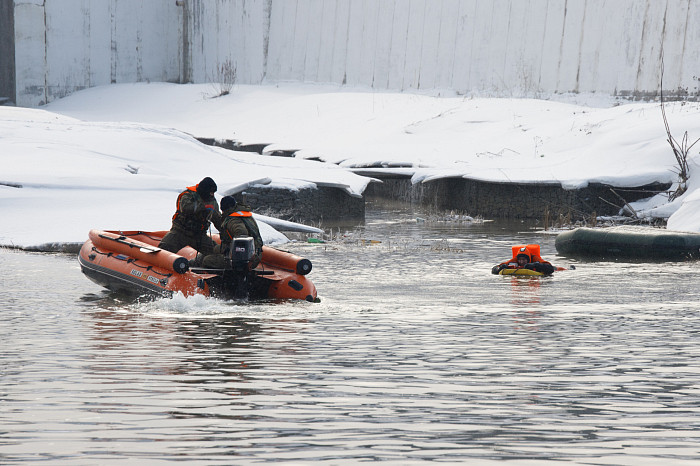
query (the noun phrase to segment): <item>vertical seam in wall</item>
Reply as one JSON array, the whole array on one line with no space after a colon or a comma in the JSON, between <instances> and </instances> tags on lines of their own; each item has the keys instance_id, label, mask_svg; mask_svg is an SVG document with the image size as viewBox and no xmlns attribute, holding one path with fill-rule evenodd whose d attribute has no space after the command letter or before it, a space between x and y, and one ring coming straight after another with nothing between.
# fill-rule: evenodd
<instances>
[{"instance_id":1,"label":"vertical seam in wall","mask_svg":"<svg viewBox=\"0 0 700 466\"><path fill-rule=\"evenodd\" d=\"M363 42L366 36L366 24L367 22L364 15L362 13L361 18L361 30L362 32L360 36L359 45L360 55L362 55L364 51L363 48ZM358 66L358 69L355 76L356 82L352 84L356 86L359 84L362 84L362 77L363 73L361 72L362 68L361 66ZM364 13L364 9L365 5L364 0L356 0L362 2L361 12Z\"/></svg>"},{"instance_id":2,"label":"vertical seam in wall","mask_svg":"<svg viewBox=\"0 0 700 466\"><path fill-rule=\"evenodd\" d=\"M384 84L384 89L389 89L391 72L391 66L390 66L393 47L393 33L395 22L396 6L396 2L392 0L392 5L391 26L390 24L391 30L389 36L389 44L387 52L386 60L387 72L386 81ZM377 27L379 28L379 23Z\"/></svg>"},{"instance_id":3,"label":"vertical seam in wall","mask_svg":"<svg viewBox=\"0 0 700 466\"><path fill-rule=\"evenodd\" d=\"M681 77L680 75L679 79L681 83L683 78L682 74L684 66L684 61L686 48L688 28L689 19L689 15L691 10L691 4L692 0L688 0L684 24L683 44L682 46L680 58L680 66L679 66ZM690 86L685 94L689 97L691 92Z\"/></svg>"},{"instance_id":4,"label":"vertical seam in wall","mask_svg":"<svg viewBox=\"0 0 700 466\"><path fill-rule=\"evenodd\" d=\"M111 1L109 5L110 15L110 80L110 84L116 83L116 63L117 59L116 38L116 21L114 9L117 7L115 1Z\"/></svg>"},{"instance_id":5,"label":"vertical seam in wall","mask_svg":"<svg viewBox=\"0 0 700 466\"><path fill-rule=\"evenodd\" d=\"M46 4L46 0L43 1L42 6L44 29L44 68L43 76L44 80L43 86L44 96L44 100L43 104L48 104L48 97L49 93L48 88L49 84L48 83L48 30L47 23Z\"/></svg>"},{"instance_id":6,"label":"vertical seam in wall","mask_svg":"<svg viewBox=\"0 0 700 466\"><path fill-rule=\"evenodd\" d=\"M659 55L658 59L660 64L664 54L664 45L666 33L666 27L668 8L668 0L666 2L662 24L661 39L661 45L659 51ZM659 77L659 81L661 81L661 77ZM660 90L663 92L663 89Z\"/></svg>"},{"instance_id":7,"label":"vertical seam in wall","mask_svg":"<svg viewBox=\"0 0 700 466\"><path fill-rule=\"evenodd\" d=\"M84 59L86 63L87 75L86 84L88 89L89 88L93 87L92 83L92 79L93 75L92 70L91 56L92 52L92 44L88 39L87 50L87 55ZM84 28L86 28L88 37L91 37L92 33L90 11L89 9L85 10L81 10L83 17L84 24Z\"/></svg>"},{"instance_id":8,"label":"vertical seam in wall","mask_svg":"<svg viewBox=\"0 0 700 466\"><path fill-rule=\"evenodd\" d=\"M564 12L563 16L562 27L560 37L560 45L558 62L557 67L557 81L555 87L555 92L560 91L561 81L561 74L563 54L564 39L566 30L566 26L568 7L568 0L566 0L564 6Z\"/></svg>"},{"instance_id":9,"label":"vertical seam in wall","mask_svg":"<svg viewBox=\"0 0 700 466\"><path fill-rule=\"evenodd\" d=\"M549 8L549 4L550 0L547 0L547 6L545 9L544 24L542 38L542 43L540 51L538 76L537 89L541 89L542 83L542 69L544 62L544 54L547 34L547 27L549 15L548 16Z\"/></svg>"},{"instance_id":10,"label":"vertical seam in wall","mask_svg":"<svg viewBox=\"0 0 700 466\"><path fill-rule=\"evenodd\" d=\"M348 54L350 33L350 29L351 5L347 3L347 13L345 20L345 39L341 42L344 46L345 50L344 50L342 70L343 74L341 84L344 85L347 83ZM336 16L338 13L338 9L339 3L336 3ZM335 58L333 58L332 61L332 69L335 62ZM335 56L335 48L333 52L333 57Z\"/></svg>"},{"instance_id":11,"label":"vertical seam in wall","mask_svg":"<svg viewBox=\"0 0 700 466\"><path fill-rule=\"evenodd\" d=\"M314 82L319 82L319 74L321 70L321 58L323 54L323 37L324 39L323 30L324 25L323 21L326 16L325 11L329 4L328 2L323 2L320 13L320 21L318 37L318 48L316 52L316 68L315 73ZM307 36L307 42L308 40L308 34Z\"/></svg>"},{"instance_id":12,"label":"vertical seam in wall","mask_svg":"<svg viewBox=\"0 0 700 466\"><path fill-rule=\"evenodd\" d=\"M514 83L508 84L506 80L506 65L508 61L509 45L509 41L510 33L512 25L512 3L510 0L508 3L508 8L507 19L508 17L507 29L505 32L505 46L503 55L503 59L502 63L500 67L501 73L501 80L504 87L510 87L510 91L509 91L512 97L513 93L513 89Z\"/></svg>"},{"instance_id":13,"label":"vertical seam in wall","mask_svg":"<svg viewBox=\"0 0 700 466\"><path fill-rule=\"evenodd\" d=\"M476 21L475 23L477 3L475 1L472 11L472 16L473 22L471 30L471 39L469 49L469 59L467 62L469 68L466 79L467 85L471 87L471 89L466 89L469 91L474 88L472 78L472 73L474 66L473 67L474 48L476 33Z\"/></svg>"},{"instance_id":14,"label":"vertical seam in wall","mask_svg":"<svg viewBox=\"0 0 700 466\"><path fill-rule=\"evenodd\" d=\"M490 86L489 93L497 93L497 85L494 84L494 78L497 77L495 71L494 60L493 62L494 57L491 53L491 41L489 41L488 48L489 46L488 62L488 68L490 71L490 75L488 79L490 80ZM494 29L494 19L498 12L498 4L494 1L490 0L491 2L491 13L489 16L489 24L488 31L492 33Z\"/></svg>"},{"instance_id":15,"label":"vertical seam in wall","mask_svg":"<svg viewBox=\"0 0 700 466\"><path fill-rule=\"evenodd\" d=\"M643 23L640 41L640 46L639 53L637 61L637 71L635 79L634 90L635 91L639 90L639 81L641 73L642 67L643 57L645 42L648 17L650 1L646 2Z\"/></svg>"},{"instance_id":16,"label":"vertical seam in wall","mask_svg":"<svg viewBox=\"0 0 700 466\"><path fill-rule=\"evenodd\" d=\"M426 13L428 0L423 1L422 23L421 32L420 49L418 63L418 72L416 86L416 90L421 89L421 71L424 64L422 63L424 47L425 43Z\"/></svg>"},{"instance_id":17,"label":"vertical seam in wall","mask_svg":"<svg viewBox=\"0 0 700 466\"><path fill-rule=\"evenodd\" d=\"M298 6L298 2L294 1L294 7L293 28L291 37L290 58L289 62L288 79L291 79L294 74L294 51L296 43L297 20ZM285 73L281 74L284 76Z\"/></svg>"},{"instance_id":18,"label":"vertical seam in wall","mask_svg":"<svg viewBox=\"0 0 700 466\"><path fill-rule=\"evenodd\" d=\"M452 53L452 57L448 80L449 82L449 87L455 89L457 87L455 82L454 75L455 63L457 55L458 45L457 39L459 34L458 34L460 29L459 26L461 19L461 14L460 16L461 8L461 2L457 2L457 19L455 23L455 27L454 44Z\"/></svg>"},{"instance_id":19,"label":"vertical seam in wall","mask_svg":"<svg viewBox=\"0 0 700 466\"><path fill-rule=\"evenodd\" d=\"M272 0L267 0L265 3L266 14L265 12L264 18L265 24L263 30L263 58L262 71L261 82L266 81L268 61L271 20L272 6L271 4Z\"/></svg>"},{"instance_id":20,"label":"vertical seam in wall","mask_svg":"<svg viewBox=\"0 0 700 466\"><path fill-rule=\"evenodd\" d=\"M8 19L9 23L8 28L8 33L10 44L9 43L10 51L8 52L10 56L9 60L10 64L10 68L8 72L9 80L7 90L12 102L16 105L18 105L18 95L17 88L18 84L17 79L17 75L16 54L17 48L16 44L15 5L12 0L9 4Z\"/></svg>"},{"instance_id":21,"label":"vertical seam in wall","mask_svg":"<svg viewBox=\"0 0 700 466\"><path fill-rule=\"evenodd\" d=\"M136 81L139 82L143 81L143 71L142 48L141 44L142 38L142 33L143 23L142 18L137 15L138 19L135 24L136 30L136 54L135 58L136 64ZM143 13L143 9L141 12Z\"/></svg>"},{"instance_id":22,"label":"vertical seam in wall","mask_svg":"<svg viewBox=\"0 0 700 466\"><path fill-rule=\"evenodd\" d=\"M379 48L377 47L379 32L379 26L380 6L378 5L375 9L376 15L374 23L375 27L374 28L374 54L372 62L372 75L371 88L375 89L375 81L377 66L376 67L377 61L377 51Z\"/></svg>"},{"instance_id":23,"label":"vertical seam in wall","mask_svg":"<svg viewBox=\"0 0 700 466\"><path fill-rule=\"evenodd\" d=\"M307 81L308 72L307 65L307 58L309 51L309 27L303 28L304 32L304 37L303 44L304 52L302 70L302 82ZM311 4L307 2L307 17L311 9Z\"/></svg>"},{"instance_id":24,"label":"vertical seam in wall","mask_svg":"<svg viewBox=\"0 0 700 466\"><path fill-rule=\"evenodd\" d=\"M577 70L575 82L574 92L578 93L580 85L579 82L580 78L581 64L583 48L585 32L586 14L588 7L589 3L587 0L584 4L584 8L583 17L581 23L582 24L581 29L579 40L579 45L577 65Z\"/></svg>"},{"instance_id":25,"label":"vertical seam in wall","mask_svg":"<svg viewBox=\"0 0 700 466\"><path fill-rule=\"evenodd\" d=\"M194 18L194 11L195 7L190 0L184 0L184 16L183 20L184 24L183 26L185 35L185 48L183 51L184 56L183 73L183 81L187 83L191 82L193 74L192 63L192 52L194 36L193 32Z\"/></svg>"},{"instance_id":26,"label":"vertical seam in wall","mask_svg":"<svg viewBox=\"0 0 700 466\"><path fill-rule=\"evenodd\" d=\"M406 88L406 67L409 43L408 42L409 33L411 21L411 14L413 1L408 0L408 11L406 23L406 31L404 39L405 46L403 56L403 63L401 77L401 91L404 91Z\"/></svg>"},{"instance_id":27,"label":"vertical seam in wall","mask_svg":"<svg viewBox=\"0 0 700 466\"><path fill-rule=\"evenodd\" d=\"M334 12L332 22L332 37L330 40L331 53L330 54L328 67L329 68L328 80L333 83L336 58L336 54L335 52L338 41L338 34L339 27L337 27L339 19L338 16L339 4L336 0L334 3Z\"/></svg>"},{"instance_id":28,"label":"vertical seam in wall","mask_svg":"<svg viewBox=\"0 0 700 466\"><path fill-rule=\"evenodd\" d=\"M304 50L304 56L301 61L301 82L305 82L307 80L306 57L309 50L309 33L308 22L305 22L304 25L308 27L303 27L304 39L302 42ZM309 11L311 7L310 3L307 2L306 7L306 12L307 18L304 18L304 21L308 21L308 17ZM294 16L296 18L299 14L299 9ZM296 36L297 28L294 28L295 38ZM299 8L299 2L297 2L297 8ZM296 23L297 27L300 24ZM294 63L292 60L292 66Z\"/></svg>"},{"instance_id":29,"label":"vertical seam in wall","mask_svg":"<svg viewBox=\"0 0 700 466\"><path fill-rule=\"evenodd\" d=\"M433 82L431 88L435 89L439 87L436 78L438 77L438 73L436 72L438 69L440 53L439 53L441 41L442 33L444 9L445 2L441 0L440 5L440 10L438 26L437 45L435 52L435 62L434 69L432 74L433 78ZM424 10L424 32L425 30L425 25L427 22L427 1L426 3L426 7ZM425 39L425 33L424 35L424 41ZM421 71L423 68L421 65Z\"/></svg>"}]
</instances>

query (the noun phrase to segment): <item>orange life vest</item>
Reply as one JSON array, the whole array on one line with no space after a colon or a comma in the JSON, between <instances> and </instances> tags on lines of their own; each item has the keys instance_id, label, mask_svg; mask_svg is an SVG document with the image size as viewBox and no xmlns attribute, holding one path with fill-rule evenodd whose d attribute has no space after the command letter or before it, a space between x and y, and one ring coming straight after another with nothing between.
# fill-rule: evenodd
<instances>
[{"instance_id":1,"label":"orange life vest","mask_svg":"<svg viewBox=\"0 0 700 466\"><path fill-rule=\"evenodd\" d=\"M512 268L520 268L517 261L517 255L526 255L528 258L528 263L538 262L543 263L550 263L542 259L540 255L540 246L536 244L530 244L528 245L520 245L512 246L513 257L506 261L498 265L502 265L505 264Z\"/></svg>"},{"instance_id":2,"label":"orange life vest","mask_svg":"<svg viewBox=\"0 0 700 466\"><path fill-rule=\"evenodd\" d=\"M181 192L178 197L176 203L176 211L172 218L173 225L190 232L206 231L209 227L210 223L210 216L206 218L196 214L189 214L181 212L181 201L184 195L189 194L194 194L198 196L197 189L199 185L194 185L196 186L187 187L185 191ZM209 210L215 210L215 200L213 205L206 204L203 206Z\"/></svg>"},{"instance_id":3,"label":"orange life vest","mask_svg":"<svg viewBox=\"0 0 700 466\"><path fill-rule=\"evenodd\" d=\"M252 213L249 211L237 211L228 215L228 216L233 217L252 217Z\"/></svg>"},{"instance_id":4,"label":"orange life vest","mask_svg":"<svg viewBox=\"0 0 700 466\"><path fill-rule=\"evenodd\" d=\"M184 195L189 192L196 192L198 185L197 183L197 185L189 187L187 187L185 191L181 192L178 196L176 202L176 211L172 218L174 220L181 214L180 207L180 203L183 196Z\"/></svg>"},{"instance_id":5,"label":"orange life vest","mask_svg":"<svg viewBox=\"0 0 700 466\"><path fill-rule=\"evenodd\" d=\"M241 218L248 231L251 236L255 239L256 243L260 242L262 245L262 239L259 232L257 228L250 220L253 216L251 212L247 211L240 210L231 213L227 217L237 218ZM222 221L223 230L220 234L223 243L230 243L233 239L230 233L226 227L226 223Z\"/></svg>"}]
</instances>

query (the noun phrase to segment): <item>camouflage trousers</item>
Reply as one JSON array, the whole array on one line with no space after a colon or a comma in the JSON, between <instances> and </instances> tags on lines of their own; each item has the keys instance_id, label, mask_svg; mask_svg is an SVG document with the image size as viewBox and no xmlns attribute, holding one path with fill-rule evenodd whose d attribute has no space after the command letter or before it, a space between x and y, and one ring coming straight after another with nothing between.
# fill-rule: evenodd
<instances>
[{"instance_id":1,"label":"camouflage trousers","mask_svg":"<svg viewBox=\"0 0 700 466\"><path fill-rule=\"evenodd\" d=\"M176 253L186 246L194 248L198 253L197 258L192 265L198 265L202 257L214 253L215 242L204 232L200 234L193 234L187 233L173 229L171 229L163 238L158 246L162 249Z\"/></svg>"}]
</instances>

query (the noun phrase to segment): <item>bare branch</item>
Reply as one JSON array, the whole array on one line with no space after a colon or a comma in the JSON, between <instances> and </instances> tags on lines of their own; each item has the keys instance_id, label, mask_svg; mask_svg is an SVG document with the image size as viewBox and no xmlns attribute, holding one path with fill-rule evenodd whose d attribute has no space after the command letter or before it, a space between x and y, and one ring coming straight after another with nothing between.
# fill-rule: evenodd
<instances>
[{"instance_id":1,"label":"bare branch","mask_svg":"<svg viewBox=\"0 0 700 466\"><path fill-rule=\"evenodd\" d=\"M664 64L663 51L662 49L661 57L660 98L661 110L667 135L667 140L671 147L677 162L678 168L679 185L675 192L669 194L669 200L673 200L682 195L687 189L687 182L689 178L689 172L688 155L693 146L700 141L700 137L688 146L688 135L687 130L684 134L680 144L672 135L666 114L663 93L663 86Z\"/></svg>"},{"instance_id":2,"label":"bare branch","mask_svg":"<svg viewBox=\"0 0 700 466\"><path fill-rule=\"evenodd\" d=\"M215 89L216 93L215 97L228 95L236 82L237 76L237 72L236 65L229 59L225 59L227 60L220 64L216 68L216 75L211 82Z\"/></svg>"}]
</instances>

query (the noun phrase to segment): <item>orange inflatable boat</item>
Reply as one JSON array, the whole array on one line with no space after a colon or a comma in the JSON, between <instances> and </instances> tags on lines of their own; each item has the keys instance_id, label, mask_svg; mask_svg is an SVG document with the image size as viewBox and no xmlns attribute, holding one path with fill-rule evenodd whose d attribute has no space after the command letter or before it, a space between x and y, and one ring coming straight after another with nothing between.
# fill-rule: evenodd
<instances>
[{"instance_id":1,"label":"orange inflatable boat","mask_svg":"<svg viewBox=\"0 0 700 466\"><path fill-rule=\"evenodd\" d=\"M294 299L318 302L316 287L306 276L311 270L312 262L291 253L264 246L260 263L255 269L249 270L248 263L253 254L253 238L235 239L229 257L232 267L224 269L211 269L191 268L189 261L196 257L196 250L187 246L176 254L157 248L166 231L149 232L139 231L113 231L91 230L79 253L79 262L83 273L94 282L111 290L138 296L145 295L169 297L178 292L186 296L198 294L226 299L235 298L266 299ZM211 237L218 244L218 234Z\"/></svg>"}]
</instances>

